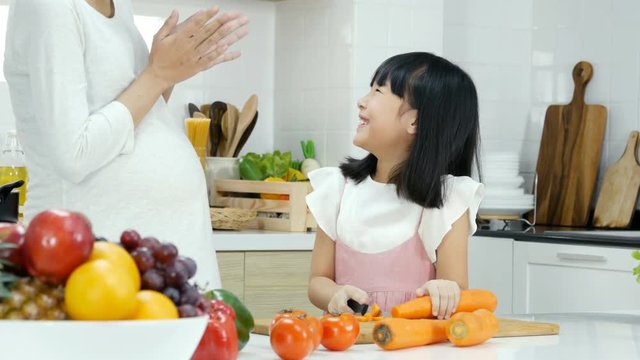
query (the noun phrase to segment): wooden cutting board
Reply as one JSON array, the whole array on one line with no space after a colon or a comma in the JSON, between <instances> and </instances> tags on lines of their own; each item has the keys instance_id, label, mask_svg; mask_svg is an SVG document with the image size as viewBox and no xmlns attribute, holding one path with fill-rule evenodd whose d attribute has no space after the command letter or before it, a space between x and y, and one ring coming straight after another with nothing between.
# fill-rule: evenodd
<instances>
[{"instance_id":1,"label":"wooden cutting board","mask_svg":"<svg viewBox=\"0 0 640 360\"><path fill-rule=\"evenodd\" d=\"M495 337L517 337L528 336L551 335L555 335L559 334L559 325L555 324L527 321L499 318L500 325L498 333ZM360 323L360 333L356 343L359 344L373 344L373 339L372 332L376 322L367 322L365 323ZM271 319L256 319L253 333L264 335L268 335Z\"/></svg>"},{"instance_id":2,"label":"wooden cutting board","mask_svg":"<svg viewBox=\"0 0 640 360\"><path fill-rule=\"evenodd\" d=\"M637 157L638 150L640 146L640 133L637 131L632 131L629 137L626 148L621 158L607 169L601 188L597 203L594 216L594 225L598 227L619 228L624 228L628 227L632 219L640 190L640 164Z\"/></svg>"},{"instance_id":3,"label":"wooden cutting board","mask_svg":"<svg viewBox=\"0 0 640 360\"><path fill-rule=\"evenodd\" d=\"M587 226L600 163L602 145L606 127L607 109L601 105L587 105L584 100L586 87L593 74L592 64L583 61L576 64L573 70L573 78L575 86L572 101L566 105L552 105L547 108L536 170L538 176L536 209L537 223L544 224L570 226Z\"/></svg>"}]
</instances>

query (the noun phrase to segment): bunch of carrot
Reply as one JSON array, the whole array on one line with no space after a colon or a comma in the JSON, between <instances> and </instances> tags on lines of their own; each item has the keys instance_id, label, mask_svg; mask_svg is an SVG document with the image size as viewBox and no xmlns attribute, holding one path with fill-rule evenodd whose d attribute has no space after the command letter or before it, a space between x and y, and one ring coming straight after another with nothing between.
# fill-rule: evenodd
<instances>
[{"instance_id":1,"label":"bunch of carrot","mask_svg":"<svg viewBox=\"0 0 640 360\"><path fill-rule=\"evenodd\" d=\"M497 300L494 294L486 290L463 290L461 294L459 304L455 312L449 320L433 320L431 300L429 296L420 297L392 308L392 318L383 320L374 327L373 334L374 343L386 350L392 350L420 346L442 342L448 340L456 346L471 346L483 343L494 336L498 330L498 321L493 312L497 305Z\"/></svg>"}]
</instances>

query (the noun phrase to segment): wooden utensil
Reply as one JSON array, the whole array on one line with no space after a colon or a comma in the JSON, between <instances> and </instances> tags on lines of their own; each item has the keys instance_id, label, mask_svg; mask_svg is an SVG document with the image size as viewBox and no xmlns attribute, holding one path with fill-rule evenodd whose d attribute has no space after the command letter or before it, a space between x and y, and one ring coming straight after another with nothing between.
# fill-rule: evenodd
<instances>
[{"instance_id":1,"label":"wooden utensil","mask_svg":"<svg viewBox=\"0 0 640 360\"><path fill-rule=\"evenodd\" d=\"M196 113L195 111L191 117L194 118L208 118L205 114L198 111L196 111Z\"/></svg>"},{"instance_id":2,"label":"wooden utensil","mask_svg":"<svg viewBox=\"0 0 640 360\"><path fill-rule=\"evenodd\" d=\"M209 116L211 120L210 133L210 139L211 143L210 152L210 157L219 156L219 145L222 139L222 131L221 127L222 119L223 114L227 111L227 107L226 103L218 101L215 101L211 106L209 110Z\"/></svg>"},{"instance_id":3,"label":"wooden utensil","mask_svg":"<svg viewBox=\"0 0 640 360\"><path fill-rule=\"evenodd\" d=\"M202 106L201 104L200 111L204 114L209 114L210 110L211 104L203 104Z\"/></svg>"},{"instance_id":4,"label":"wooden utensil","mask_svg":"<svg viewBox=\"0 0 640 360\"><path fill-rule=\"evenodd\" d=\"M242 134L239 141L238 145L234 151L233 157L238 157L240 152L246 143L253 130L254 129L257 122L259 112L257 110L256 112L248 127Z\"/></svg>"},{"instance_id":5,"label":"wooden utensil","mask_svg":"<svg viewBox=\"0 0 640 360\"><path fill-rule=\"evenodd\" d=\"M188 109L189 117L193 118L194 117L194 113L200 111L200 110L197 105L193 104L194 103L189 103L188 105Z\"/></svg>"},{"instance_id":6,"label":"wooden utensil","mask_svg":"<svg viewBox=\"0 0 640 360\"><path fill-rule=\"evenodd\" d=\"M243 135L249 128L257 112L258 100L257 96L253 93L245 103L239 117L237 125L237 130L229 147L229 157L234 155L238 146Z\"/></svg>"},{"instance_id":7,"label":"wooden utensil","mask_svg":"<svg viewBox=\"0 0 640 360\"><path fill-rule=\"evenodd\" d=\"M550 335L558 335L560 330L559 325L555 324L538 322L499 318L499 329L495 337L518 337L527 336ZM377 322L363 322L359 324L360 326L360 333L356 343L359 344L373 344L373 339L372 334L373 328ZM271 319L256 319L253 333L264 335L268 335Z\"/></svg>"},{"instance_id":8,"label":"wooden utensil","mask_svg":"<svg viewBox=\"0 0 640 360\"><path fill-rule=\"evenodd\" d=\"M628 227L632 219L640 191L640 164L637 157L640 146L640 132L634 131L630 133L625 151L619 160L608 168L605 174L600 193L597 202L594 217L594 225L598 227L617 228L624 228Z\"/></svg>"},{"instance_id":9,"label":"wooden utensil","mask_svg":"<svg viewBox=\"0 0 640 360\"><path fill-rule=\"evenodd\" d=\"M593 75L593 67L587 62L581 61L573 68L573 77L575 88L571 102L566 105L552 105L547 109L536 170L538 175L537 202L537 223L569 226L587 226L599 168L602 145L606 127L607 109L601 105L587 105L584 101L586 86Z\"/></svg>"},{"instance_id":10,"label":"wooden utensil","mask_svg":"<svg viewBox=\"0 0 640 360\"><path fill-rule=\"evenodd\" d=\"M227 103L227 112L225 113L227 121L225 137L225 144L221 156L226 157L230 157L234 154L231 149L232 143L236 133L238 124L239 114L239 110L234 105ZM223 127L225 126L223 122Z\"/></svg>"}]
</instances>

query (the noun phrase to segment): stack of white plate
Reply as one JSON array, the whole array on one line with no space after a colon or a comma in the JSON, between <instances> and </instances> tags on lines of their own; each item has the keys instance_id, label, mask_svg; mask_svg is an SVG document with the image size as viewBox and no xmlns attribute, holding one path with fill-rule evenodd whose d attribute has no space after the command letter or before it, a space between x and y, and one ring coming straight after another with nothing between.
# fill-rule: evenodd
<instances>
[{"instance_id":1,"label":"stack of white plate","mask_svg":"<svg viewBox=\"0 0 640 360\"><path fill-rule=\"evenodd\" d=\"M483 181L485 188L485 197L480 206L480 215L520 215L534 208L534 195L527 192L522 188L524 181L523 177L519 175L519 155L516 153L504 152L494 152L490 153L486 153L482 159Z\"/></svg>"}]
</instances>

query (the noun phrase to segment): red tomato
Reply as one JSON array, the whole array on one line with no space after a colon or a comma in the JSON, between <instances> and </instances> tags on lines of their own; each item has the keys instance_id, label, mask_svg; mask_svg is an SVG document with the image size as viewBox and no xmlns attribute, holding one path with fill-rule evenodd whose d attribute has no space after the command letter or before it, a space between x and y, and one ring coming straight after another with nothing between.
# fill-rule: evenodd
<instances>
[{"instance_id":1,"label":"red tomato","mask_svg":"<svg viewBox=\"0 0 640 360\"><path fill-rule=\"evenodd\" d=\"M270 332L276 322L283 318L297 318L306 317L307 315L306 311L300 310L283 310L278 313L275 316L272 320L271 324L270 325Z\"/></svg>"},{"instance_id":2,"label":"red tomato","mask_svg":"<svg viewBox=\"0 0 640 360\"><path fill-rule=\"evenodd\" d=\"M306 323L302 319L285 317L277 321L272 327L270 335L270 341L272 348L281 359L286 360L299 360L303 359L311 353L314 345L311 331Z\"/></svg>"},{"instance_id":3,"label":"red tomato","mask_svg":"<svg viewBox=\"0 0 640 360\"><path fill-rule=\"evenodd\" d=\"M326 348L333 351L343 351L351 347L357 340L359 333L359 324L355 316L351 314L331 315L330 314L324 316L321 321L323 332L321 344Z\"/></svg>"},{"instance_id":4,"label":"red tomato","mask_svg":"<svg viewBox=\"0 0 640 360\"><path fill-rule=\"evenodd\" d=\"M317 350L322 340L323 334L323 329L320 321L318 318L311 316L307 316L304 320L307 324L312 334L313 345L313 351Z\"/></svg>"},{"instance_id":5,"label":"red tomato","mask_svg":"<svg viewBox=\"0 0 640 360\"><path fill-rule=\"evenodd\" d=\"M321 342L323 332L321 324L319 319L306 313L305 311L301 310L283 310L276 315L273 319L270 325L270 332L273 327L280 319L285 318L297 318L302 320L309 326L312 336L314 346L313 351L317 350Z\"/></svg>"}]
</instances>

